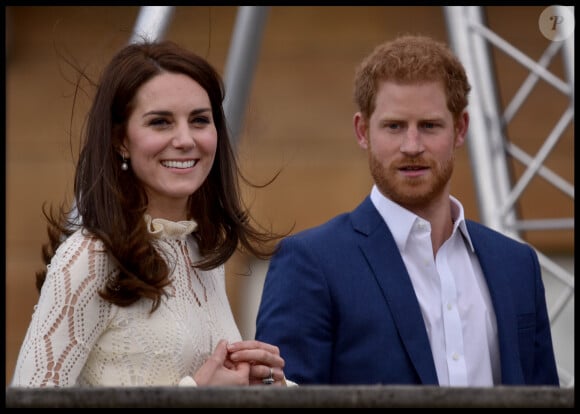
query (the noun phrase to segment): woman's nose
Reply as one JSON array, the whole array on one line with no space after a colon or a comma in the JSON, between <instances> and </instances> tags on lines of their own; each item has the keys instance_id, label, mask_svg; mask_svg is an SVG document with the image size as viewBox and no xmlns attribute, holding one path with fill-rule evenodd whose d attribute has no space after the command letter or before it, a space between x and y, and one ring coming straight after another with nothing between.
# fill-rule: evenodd
<instances>
[{"instance_id":1,"label":"woman's nose","mask_svg":"<svg viewBox=\"0 0 580 414\"><path fill-rule=\"evenodd\" d=\"M193 130L187 122L178 124L178 126L175 130L175 135L173 139L173 144L177 147L195 147L195 138Z\"/></svg>"}]
</instances>

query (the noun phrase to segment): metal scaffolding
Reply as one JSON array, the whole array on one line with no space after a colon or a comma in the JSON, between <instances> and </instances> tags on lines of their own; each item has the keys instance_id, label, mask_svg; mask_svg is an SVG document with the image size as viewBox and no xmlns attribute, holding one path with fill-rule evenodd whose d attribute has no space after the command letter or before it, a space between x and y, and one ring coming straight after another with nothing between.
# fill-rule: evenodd
<instances>
[{"instance_id":1,"label":"metal scaffolding","mask_svg":"<svg viewBox=\"0 0 580 414\"><path fill-rule=\"evenodd\" d=\"M574 122L574 34L558 41L552 41L538 61L533 60L490 29L486 24L483 6L445 6L444 11L451 46L464 64L472 85L469 113L470 119L468 146L482 223L515 238L520 238L521 231L545 231L563 229L574 230L574 218L548 218L540 220L525 220L518 216L517 203L534 176L541 177L570 198L570 203L574 203L574 184L558 175L544 165L545 160L565 131ZM539 81L544 81L569 98L569 104L537 153L531 155L510 141L507 131L509 124ZM498 97L498 83L495 75L490 50L494 46L531 72L507 106L502 110ZM566 307L573 306L574 294L574 274L538 250L544 281L555 277L563 287L549 309L551 325L555 323ZM558 53L562 55L567 80L562 80L546 68ZM562 386L574 386L574 377L568 368L559 364L558 369ZM526 168L517 181L510 172L509 162L515 160Z\"/></svg>"}]
</instances>

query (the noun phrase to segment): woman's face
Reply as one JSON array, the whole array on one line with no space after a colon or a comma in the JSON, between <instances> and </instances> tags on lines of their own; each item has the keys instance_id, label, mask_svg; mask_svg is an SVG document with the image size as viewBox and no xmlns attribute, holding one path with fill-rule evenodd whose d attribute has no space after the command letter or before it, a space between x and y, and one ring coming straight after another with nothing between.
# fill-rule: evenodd
<instances>
[{"instance_id":1,"label":"woman's face","mask_svg":"<svg viewBox=\"0 0 580 414\"><path fill-rule=\"evenodd\" d=\"M127 132L124 142L126 151L123 155L130 160L130 167L145 189L149 199L147 213L156 218L164 218L172 220L187 220L187 200L202 184L208 176L215 158L218 137L212 114L212 107L207 93L199 84L184 74L163 72L142 85L135 97L134 109L128 121Z\"/></svg>"}]
</instances>

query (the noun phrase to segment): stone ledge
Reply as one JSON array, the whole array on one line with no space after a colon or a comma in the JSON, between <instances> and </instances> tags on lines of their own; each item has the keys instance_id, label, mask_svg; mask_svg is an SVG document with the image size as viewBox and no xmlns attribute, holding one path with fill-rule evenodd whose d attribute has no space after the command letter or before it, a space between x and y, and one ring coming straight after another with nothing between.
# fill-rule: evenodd
<instances>
[{"instance_id":1,"label":"stone ledge","mask_svg":"<svg viewBox=\"0 0 580 414\"><path fill-rule=\"evenodd\" d=\"M491 388L466 388L423 386L323 386L317 385L286 388L258 386L246 387L150 387L45 388L30 389L20 388L6 388L6 408L118 408L131 407L154 408L183 408L204 407L208 408L293 407L318 408L408 408L412 407L451 408L501 407L506 408L574 408L574 388L502 386Z\"/></svg>"}]
</instances>

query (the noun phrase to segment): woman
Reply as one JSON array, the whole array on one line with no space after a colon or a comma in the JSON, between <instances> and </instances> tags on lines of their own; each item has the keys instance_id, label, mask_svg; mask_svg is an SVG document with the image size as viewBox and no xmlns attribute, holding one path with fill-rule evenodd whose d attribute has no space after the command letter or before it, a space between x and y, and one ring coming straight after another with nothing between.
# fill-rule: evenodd
<instances>
[{"instance_id":1,"label":"woman","mask_svg":"<svg viewBox=\"0 0 580 414\"><path fill-rule=\"evenodd\" d=\"M40 296L18 358L12 385L21 387L68 386L128 386L284 384L283 361L277 347L258 341L242 341L226 296L224 265L238 247L260 258L269 258L276 235L254 227L240 197L238 169L229 139L222 105L224 91L222 79L207 61L173 43L167 42L132 44L119 51L104 70L88 116L75 176L75 212L65 202L56 215L45 211L50 243L42 247L47 268L36 275Z\"/></svg>"}]
</instances>

